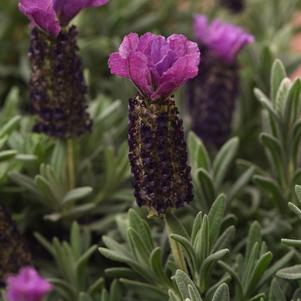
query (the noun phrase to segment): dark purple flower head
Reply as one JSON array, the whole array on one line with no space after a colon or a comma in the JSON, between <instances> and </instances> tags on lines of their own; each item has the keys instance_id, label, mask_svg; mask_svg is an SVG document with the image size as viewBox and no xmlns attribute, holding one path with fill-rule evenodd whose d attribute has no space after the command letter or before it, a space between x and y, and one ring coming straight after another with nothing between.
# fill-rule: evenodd
<instances>
[{"instance_id":1,"label":"dark purple flower head","mask_svg":"<svg viewBox=\"0 0 301 301\"><path fill-rule=\"evenodd\" d=\"M188 80L195 77L198 73L198 67L200 60L200 52L197 44L188 40L184 35L174 34L167 38L159 35L155 35L151 33L146 33L140 37L135 33L131 33L124 38L119 48L119 51L111 54L109 61L109 66L112 74L130 79L143 95L152 100L165 99Z\"/></svg>"},{"instance_id":2,"label":"dark purple flower head","mask_svg":"<svg viewBox=\"0 0 301 301\"><path fill-rule=\"evenodd\" d=\"M253 42L254 41L254 37L246 32L241 28L232 24L224 23L218 20L214 20L210 25L207 17L203 15L196 15L194 21L194 29L195 35L199 42L214 52L218 56L226 60L226 61L233 62L240 51L243 47Z\"/></svg>"},{"instance_id":3,"label":"dark purple flower head","mask_svg":"<svg viewBox=\"0 0 301 301\"><path fill-rule=\"evenodd\" d=\"M48 281L41 277L33 267L25 267L21 269L18 275L8 277L6 282L7 284L7 297L8 301L41 301L52 289L52 285Z\"/></svg>"},{"instance_id":4,"label":"dark purple flower head","mask_svg":"<svg viewBox=\"0 0 301 301\"><path fill-rule=\"evenodd\" d=\"M19 8L21 12L29 18L33 26L37 26L43 29L53 36L57 36L61 30L61 26L65 26L83 9L89 7L95 7L104 5L110 0L20 0L19 4Z\"/></svg>"}]
</instances>

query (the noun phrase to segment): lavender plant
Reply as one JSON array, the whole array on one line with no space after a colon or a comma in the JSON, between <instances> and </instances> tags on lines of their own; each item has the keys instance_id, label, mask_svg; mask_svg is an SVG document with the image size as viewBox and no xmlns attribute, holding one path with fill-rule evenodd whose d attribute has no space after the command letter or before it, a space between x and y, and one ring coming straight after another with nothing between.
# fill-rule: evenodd
<instances>
[{"instance_id":1,"label":"lavender plant","mask_svg":"<svg viewBox=\"0 0 301 301\"><path fill-rule=\"evenodd\" d=\"M239 92L239 69L237 61L237 57L241 49L253 41L253 37L245 32L240 28L230 24L225 24L217 20L213 21L210 25L206 16L200 15L196 15L194 21L194 26L195 36L198 41L203 57L201 61L199 75L189 84L187 96L187 105L191 120L191 128L202 139L206 146L219 148L230 137L232 119L235 107L235 101Z\"/></svg>"},{"instance_id":2,"label":"lavender plant","mask_svg":"<svg viewBox=\"0 0 301 301\"><path fill-rule=\"evenodd\" d=\"M60 300L97 301L296 301L300 299L300 264L299 243L300 187L300 170L299 166L300 80L290 80L290 72L298 62L288 49L288 42L293 34L291 16L298 1L246 0L242 15L227 14L218 1L203 4L204 11L198 11L197 1L177 1L113 0L100 10L87 10L74 19L84 7L104 5L106 1L42 1L20 0L20 8L31 21L31 36L29 56L30 70L25 65L3 77L3 45L0 50L0 95L6 95L0 117L0 208L10 207L11 216L0 214L0 275L12 273L1 293L0 301ZM196 100L189 110L195 125L189 133L189 121L182 106L185 95L180 89L185 83L194 88L195 96L206 96L206 103L210 108L207 121L202 123L202 105ZM210 17L199 16L198 45L176 31L193 36L191 28L192 14L210 12ZM111 55L108 66L112 74L129 79L137 92L118 79L112 79L105 63L109 54L125 36L118 50ZM25 78L30 75L32 117L27 114ZM32 260L25 263L35 266L16 271L23 262L24 251ZM8 12L0 9L0 39L3 43L3 18ZM254 35L255 43L238 58L239 50L254 39L247 31ZM231 16L231 23L241 23L245 31L234 25L223 25ZM223 124L217 134L209 127L213 124ZM21 41L15 53L26 52ZM253 85L258 87L254 92L260 102L254 102ZM195 84L199 78L207 79L202 85ZM127 117L125 99L130 98ZM25 60L21 58L15 64L20 67ZM148 31L170 35L166 38ZM223 6L233 4L233 1L223 1ZM217 16L221 21L208 22ZM19 88L7 89L17 83ZM24 40L14 36L13 41ZM237 105L234 115L234 100ZM8 79L14 73L16 78ZM275 60L278 56L285 60Z\"/></svg>"}]
</instances>

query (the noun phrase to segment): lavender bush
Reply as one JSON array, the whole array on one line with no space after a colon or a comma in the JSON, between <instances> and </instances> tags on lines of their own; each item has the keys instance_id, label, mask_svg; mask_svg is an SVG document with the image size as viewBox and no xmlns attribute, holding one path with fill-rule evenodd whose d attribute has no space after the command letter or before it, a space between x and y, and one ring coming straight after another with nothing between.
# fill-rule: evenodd
<instances>
[{"instance_id":1,"label":"lavender bush","mask_svg":"<svg viewBox=\"0 0 301 301\"><path fill-rule=\"evenodd\" d=\"M301 56L291 45L300 29L293 17L301 6L300 0L283 1L265 0L224 1L166 0L162 1L128 0L3 0L0 4L0 197L0 301L7 301L262 301L301 301L300 228L301 206L300 149L301 131L301 81L295 71L301 62Z\"/></svg>"}]
</instances>

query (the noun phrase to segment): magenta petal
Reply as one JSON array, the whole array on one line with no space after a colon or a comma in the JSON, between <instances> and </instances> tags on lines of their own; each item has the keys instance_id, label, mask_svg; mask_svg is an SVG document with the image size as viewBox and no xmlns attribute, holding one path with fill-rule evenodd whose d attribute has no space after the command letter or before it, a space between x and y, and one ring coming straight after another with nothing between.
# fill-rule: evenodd
<instances>
[{"instance_id":1,"label":"magenta petal","mask_svg":"<svg viewBox=\"0 0 301 301\"><path fill-rule=\"evenodd\" d=\"M123 77L129 78L128 67L127 59L122 58L118 52L117 52L110 54L109 62L108 62L111 73L118 76Z\"/></svg>"},{"instance_id":2,"label":"magenta petal","mask_svg":"<svg viewBox=\"0 0 301 301\"><path fill-rule=\"evenodd\" d=\"M90 7L95 7L104 5L108 3L108 0L51 0L54 2L54 6L55 10L56 11L62 25L66 26L82 9Z\"/></svg>"},{"instance_id":3,"label":"magenta petal","mask_svg":"<svg viewBox=\"0 0 301 301\"><path fill-rule=\"evenodd\" d=\"M7 297L8 301L20 301L24 300L37 301L41 301L52 289L52 285L46 280L40 276L34 268L30 267L26 267L20 270L19 275L8 277L6 282L7 284Z\"/></svg>"},{"instance_id":4,"label":"magenta petal","mask_svg":"<svg viewBox=\"0 0 301 301\"><path fill-rule=\"evenodd\" d=\"M184 84L187 80L195 77L198 73L198 66L191 63L195 60L194 55L188 55L178 59L168 71L164 73L160 80L160 84L157 90L152 94L151 99L155 100L161 97L166 97L174 92L174 90Z\"/></svg>"},{"instance_id":5,"label":"magenta petal","mask_svg":"<svg viewBox=\"0 0 301 301\"><path fill-rule=\"evenodd\" d=\"M19 3L19 10L25 15L26 15L34 26L38 26L52 35L57 36L61 30L61 28L54 9L53 5L52 0L21 0Z\"/></svg>"},{"instance_id":6,"label":"magenta petal","mask_svg":"<svg viewBox=\"0 0 301 301\"><path fill-rule=\"evenodd\" d=\"M197 15L194 20L194 25L195 35L199 42L214 52L218 56L222 58L231 63L232 63L243 47L253 42L254 41L254 37L246 32L241 28L232 24L228 23L224 23L218 20L214 20L211 24L209 24L206 16L201 15Z\"/></svg>"},{"instance_id":7,"label":"magenta petal","mask_svg":"<svg viewBox=\"0 0 301 301\"><path fill-rule=\"evenodd\" d=\"M155 66L157 71L160 76L170 68L177 59L177 56L175 52L171 50L169 50L169 51Z\"/></svg>"},{"instance_id":8,"label":"magenta petal","mask_svg":"<svg viewBox=\"0 0 301 301\"><path fill-rule=\"evenodd\" d=\"M154 33L147 32L140 37L139 42L137 49L139 51L146 54L146 53L150 53L151 43L152 45L153 40L157 38L159 36L152 34Z\"/></svg>"},{"instance_id":9,"label":"magenta petal","mask_svg":"<svg viewBox=\"0 0 301 301\"><path fill-rule=\"evenodd\" d=\"M178 34L173 34L168 38L168 42L171 49L176 53L178 57L182 57L186 55L191 55L191 59L195 61L190 63L195 64L199 64L200 58L200 52L197 43L188 40L184 35Z\"/></svg>"},{"instance_id":10,"label":"magenta petal","mask_svg":"<svg viewBox=\"0 0 301 301\"><path fill-rule=\"evenodd\" d=\"M139 36L135 33L130 33L129 35L125 36L119 48L119 53L121 57L126 58L128 57L131 52L136 51L139 41Z\"/></svg>"},{"instance_id":11,"label":"magenta petal","mask_svg":"<svg viewBox=\"0 0 301 301\"><path fill-rule=\"evenodd\" d=\"M148 96L150 96L152 92L151 77L151 75L148 66L148 62L147 57L143 54L139 52L134 52L129 55L128 59L129 75L130 78L138 89L144 94Z\"/></svg>"}]
</instances>

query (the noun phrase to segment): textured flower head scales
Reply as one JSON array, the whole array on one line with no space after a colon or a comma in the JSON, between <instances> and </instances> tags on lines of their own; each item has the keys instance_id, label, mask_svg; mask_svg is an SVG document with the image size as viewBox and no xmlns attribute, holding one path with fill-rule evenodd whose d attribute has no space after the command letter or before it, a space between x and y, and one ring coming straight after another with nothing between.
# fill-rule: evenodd
<instances>
[{"instance_id":1,"label":"textured flower head scales","mask_svg":"<svg viewBox=\"0 0 301 301\"><path fill-rule=\"evenodd\" d=\"M53 36L57 36L61 30L61 26L65 26L83 9L89 7L95 7L104 5L110 0L20 0L19 4L19 8L21 12L29 18L33 26L37 26L41 28Z\"/></svg>"},{"instance_id":2,"label":"textured flower head scales","mask_svg":"<svg viewBox=\"0 0 301 301\"><path fill-rule=\"evenodd\" d=\"M218 20L214 20L210 25L207 17L203 15L196 15L194 19L194 31L196 39L205 46L211 50L218 56L230 62L233 62L239 53L242 48L254 41L254 37L246 32L240 27L228 23L224 23Z\"/></svg>"},{"instance_id":3,"label":"textured flower head scales","mask_svg":"<svg viewBox=\"0 0 301 301\"><path fill-rule=\"evenodd\" d=\"M33 267L25 267L20 270L19 275L8 277L6 282L7 284L7 297L8 301L41 301L52 289L52 285L48 281L41 277Z\"/></svg>"},{"instance_id":4,"label":"textured flower head scales","mask_svg":"<svg viewBox=\"0 0 301 301\"><path fill-rule=\"evenodd\" d=\"M198 73L198 67L200 60L200 52L197 44L187 39L184 35L178 34L174 34L167 38L160 35L155 35L151 33L146 33L140 37L135 33L131 33L123 39L118 52L111 54L109 61L109 66L112 74L130 79L141 93L152 100L165 99L188 80L195 77Z\"/></svg>"}]
</instances>

